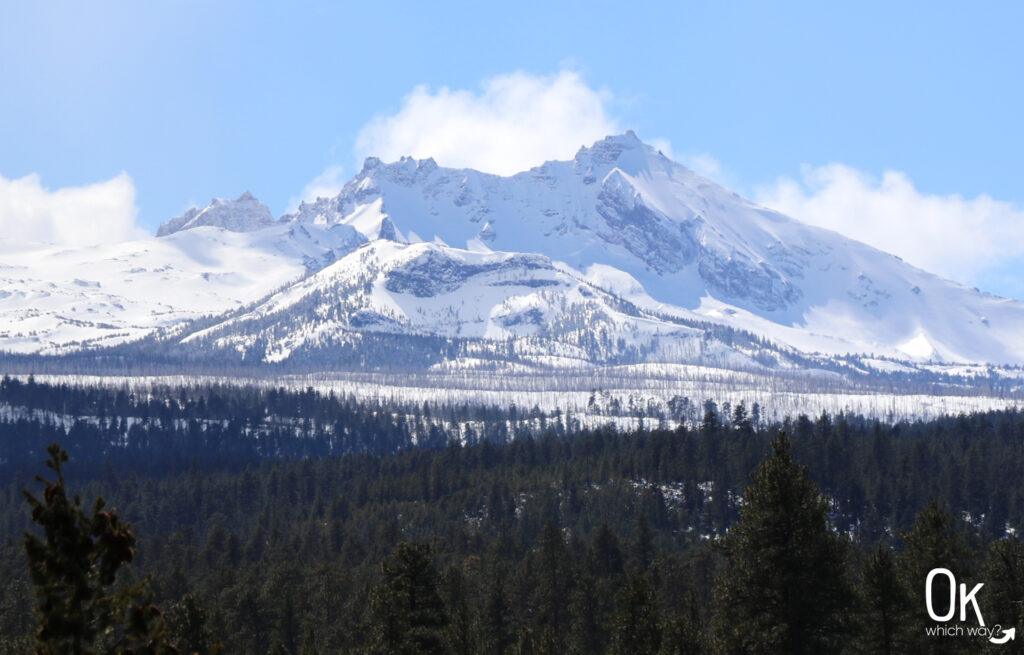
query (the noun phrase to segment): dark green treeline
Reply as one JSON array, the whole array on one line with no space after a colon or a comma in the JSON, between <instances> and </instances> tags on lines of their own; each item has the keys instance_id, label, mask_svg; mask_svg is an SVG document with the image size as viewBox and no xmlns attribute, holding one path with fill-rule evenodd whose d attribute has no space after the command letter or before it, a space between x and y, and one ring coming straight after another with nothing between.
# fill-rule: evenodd
<instances>
[{"instance_id":1,"label":"dark green treeline","mask_svg":"<svg viewBox=\"0 0 1024 655\"><path fill-rule=\"evenodd\" d=\"M707 403L704 420L696 428L622 434L608 429L523 437L506 443L489 437L467 447L438 441L426 448L293 459L241 456L242 463L195 457L185 470L148 474L159 467L143 447L121 452L116 462L76 481L84 499L103 495L139 536L139 555L129 569L129 581L153 573L152 589L175 639L201 650L219 639L228 653L442 652L447 653L840 653L984 652L981 640L937 640L924 637L923 577L936 565L952 569L961 581L986 582L983 603L988 624L1022 625L1019 600L1024 597L1024 552L1005 527L1023 525L1024 416L1010 411L891 426L847 416L794 419L783 425L754 426L742 407L728 409ZM0 575L0 642L13 653L36 626L20 531L30 526L21 490L38 469L10 475L0 494ZM772 609L778 595L792 594L795 601ZM771 443L782 427L791 437Z\"/></svg>"}]
</instances>

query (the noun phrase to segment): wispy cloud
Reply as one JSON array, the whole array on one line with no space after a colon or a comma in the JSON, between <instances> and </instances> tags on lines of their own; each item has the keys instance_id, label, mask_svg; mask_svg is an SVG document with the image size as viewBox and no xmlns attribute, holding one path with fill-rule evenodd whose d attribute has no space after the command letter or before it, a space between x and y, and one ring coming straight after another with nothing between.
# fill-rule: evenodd
<instances>
[{"instance_id":1,"label":"wispy cloud","mask_svg":"<svg viewBox=\"0 0 1024 655\"><path fill-rule=\"evenodd\" d=\"M887 171L879 178L842 164L830 164L822 167L804 167L799 181L784 176L771 185L758 188L754 196L758 202L808 223L831 229L901 257L914 265L961 282L975 284L992 270L1012 259L1024 256L1024 210L1009 203L996 200L983 194L971 199L956 195L936 195L919 192L905 172Z\"/></svg>"},{"instance_id":2,"label":"wispy cloud","mask_svg":"<svg viewBox=\"0 0 1024 655\"><path fill-rule=\"evenodd\" d=\"M68 244L92 244L123 241L147 236L137 223L136 193L133 181L125 172L111 179L94 184L50 190L44 187L38 175L33 174L17 179L8 179L0 175L0 235L10 239Z\"/></svg>"},{"instance_id":3,"label":"wispy cloud","mask_svg":"<svg viewBox=\"0 0 1024 655\"><path fill-rule=\"evenodd\" d=\"M506 175L529 169L547 160L571 158L579 147L621 131L619 121L609 113L610 91L589 87L576 72L562 71L552 76L537 76L521 72L499 75L483 81L479 90L454 90L447 87L432 90L424 86L417 87L406 97L396 114L374 118L359 133L355 150L360 157L374 155L388 161L407 155L419 158L433 157L439 164L454 167L466 167Z\"/></svg>"},{"instance_id":4,"label":"wispy cloud","mask_svg":"<svg viewBox=\"0 0 1024 655\"><path fill-rule=\"evenodd\" d=\"M330 165L323 172L308 183L297 196L291 197L287 212L293 212L297 210L300 203L315 201L318 197L329 198L336 196L346 182L343 166L338 165Z\"/></svg>"}]
</instances>

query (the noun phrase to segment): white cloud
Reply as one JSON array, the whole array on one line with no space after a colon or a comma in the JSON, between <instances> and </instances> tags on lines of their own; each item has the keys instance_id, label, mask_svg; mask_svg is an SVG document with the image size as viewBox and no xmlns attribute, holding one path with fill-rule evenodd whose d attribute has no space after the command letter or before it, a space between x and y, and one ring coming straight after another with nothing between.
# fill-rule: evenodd
<instances>
[{"instance_id":1,"label":"white cloud","mask_svg":"<svg viewBox=\"0 0 1024 655\"><path fill-rule=\"evenodd\" d=\"M700 175L726 185L730 186L725 180L725 178L730 178L719 161L714 157L705 153L693 153L680 156L677 160L678 161ZM666 156L672 157L667 152Z\"/></svg>"},{"instance_id":2,"label":"white cloud","mask_svg":"<svg viewBox=\"0 0 1024 655\"><path fill-rule=\"evenodd\" d=\"M901 257L913 265L961 282L975 284L990 271L1009 260L1024 255L1024 210L1009 203L998 201L984 194L968 200L959 195L930 195L918 191L905 173L889 170L879 179L842 164L832 164L821 167L804 167L800 182L783 176L773 186L758 188L754 198L760 203L808 223L831 229Z\"/></svg>"},{"instance_id":3,"label":"white cloud","mask_svg":"<svg viewBox=\"0 0 1024 655\"><path fill-rule=\"evenodd\" d=\"M323 172L308 183L302 190L299 195L290 199L287 212L291 213L297 210L300 202L311 202L320 197L331 198L337 195L347 180L343 177L344 169L339 165L330 165Z\"/></svg>"},{"instance_id":4,"label":"white cloud","mask_svg":"<svg viewBox=\"0 0 1024 655\"><path fill-rule=\"evenodd\" d=\"M697 152L675 153L671 142L667 139L659 137L646 141L654 148L660 151L664 156L685 166L702 176L725 186L732 188L737 187L737 180L721 163L716 157L704 152Z\"/></svg>"},{"instance_id":5,"label":"white cloud","mask_svg":"<svg viewBox=\"0 0 1024 655\"><path fill-rule=\"evenodd\" d=\"M83 186L50 190L42 186L39 176L35 173L12 181L0 175L0 237L22 241L39 241L63 244L92 244L122 241L147 236L136 222L138 210L135 204L135 190L133 181L125 172L107 181Z\"/></svg>"},{"instance_id":6,"label":"white cloud","mask_svg":"<svg viewBox=\"0 0 1024 655\"><path fill-rule=\"evenodd\" d=\"M621 131L618 122L607 112L611 93L589 87L575 72L563 71L553 76L536 76L521 72L495 76L483 82L479 91L453 90L446 87L433 91L424 86L417 87L406 97L397 114L375 118L363 128L357 138L356 151L360 157L374 155L388 162L407 155L417 158L433 157L439 164L454 167L468 167L504 175L526 170L547 160L571 158L580 147Z\"/></svg>"},{"instance_id":7,"label":"white cloud","mask_svg":"<svg viewBox=\"0 0 1024 655\"><path fill-rule=\"evenodd\" d=\"M649 145L658 150L665 156L670 159L678 161L675 156L670 141L664 138L655 138L648 141Z\"/></svg>"}]
</instances>

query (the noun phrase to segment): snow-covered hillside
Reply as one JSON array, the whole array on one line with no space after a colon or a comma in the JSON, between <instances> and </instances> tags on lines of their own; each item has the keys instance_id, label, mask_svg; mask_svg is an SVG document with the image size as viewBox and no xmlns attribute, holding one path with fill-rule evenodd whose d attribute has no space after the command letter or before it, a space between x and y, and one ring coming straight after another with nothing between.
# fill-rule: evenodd
<instances>
[{"instance_id":1,"label":"snow-covered hillside","mask_svg":"<svg viewBox=\"0 0 1024 655\"><path fill-rule=\"evenodd\" d=\"M219 200L163 224L157 238L94 248L68 248L0 241L0 351L54 353L121 343L152 334L195 357L209 351L238 353L248 362L280 362L342 347L357 349L366 336L457 341L452 351L422 341L434 366L438 356L513 362L530 367L654 362L768 370L852 370L888 374L926 371L933 362L1024 364L1024 302L998 298L937 277L868 246L755 205L669 159L628 132L580 149L571 161L551 162L510 177L440 167L432 160L403 159L388 165L373 157L334 198L320 198L275 221L266 206L247 193L235 200ZM220 315L193 326L188 321L204 315Z\"/></svg>"},{"instance_id":2,"label":"snow-covered hillside","mask_svg":"<svg viewBox=\"0 0 1024 655\"><path fill-rule=\"evenodd\" d=\"M204 315L223 313L254 301L345 254L365 240L351 228L341 225L326 227L283 224L245 233L209 226L183 230L164 237L86 248L22 243L0 239L0 350L50 354L114 345L140 338L160 328L176 325Z\"/></svg>"},{"instance_id":3,"label":"snow-covered hillside","mask_svg":"<svg viewBox=\"0 0 1024 655\"><path fill-rule=\"evenodd\" d=\"M670 313L688 309L711 320L755 332L806 351L831 353L864 352L918 360L1024 362L1024 303L979 292L910 266L898 258L829 231L807 225L754 204L668 159L629 132L581 149L573 160L547 163L509 178L436 166L433 160L404 159L388 165L369 157L362 171L334 198L302 205L291 220L321 224L348 223L372 240L382 235L409 241L437 239L459 247L545 254L591 276L597 284L642 306Z\"/></svg>"},{"instance_id":4,"label":"snow-covered hillside","mask_svg":"<svg viewBox=\"0 0 1024 655\"><path fill-rule=\"evenodd\" d=\"M374 333L436 336L494 344L491 348L481 345L478 354L493 360L500 356L534 364L562 367L621 360L640 361L703 362L738 368L759 367L749 352L709 337L699 325L644 310L600 288L569 267L543 255L496 252L475 252L430 242L407 244L379 238L230 319L185 336L183 342L236 351L271 362L282 361L298 350L329 349L357 334Z\"/></svg>"}]
</instances>

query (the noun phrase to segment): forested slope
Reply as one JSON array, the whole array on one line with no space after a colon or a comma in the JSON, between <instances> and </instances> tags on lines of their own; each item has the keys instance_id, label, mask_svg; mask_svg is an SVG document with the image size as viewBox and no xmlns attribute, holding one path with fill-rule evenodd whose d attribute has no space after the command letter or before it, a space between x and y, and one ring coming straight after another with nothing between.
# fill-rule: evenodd
<instances>
[{"instance_id":1,"label":"forested slope","mask_svg":"<svg viewBox=\"0 0 1024 655\"><path fill-rule=\"evenodd\" d=\"M228 652L264 654L277 641L290 653L350 652L386 643L388 598L413 568L437 600L432 627L442 652L701 652L699 648L726 648L728 633L719 623L732 612L715 582L728 574L743 546L729 540L740 517L749 522L751 473L770 453L769 441L782 429L791 436L794 480L806 464L813 486L829 495L816 527L813 513L804 528L841 541L837 577L850 585L850 595L840 607L843 648L875 653L877 621L867 619L879 593L912 618L923 611L910 578L930 557L917 543L956 554L956 570L988 579L995 595L997 573L1009 579L1024 572L1019 541L1008 534L1024 526L1024 414L1003 412L954 417L928 423L886 425L848 416L799 417L779 425L755 425L741 406L728 411L706 402L704 420L694 428L628 433L605 429L577 432L546 416L543 429L508 437L507 414L487 415L489 429L459 442L469 416L483 409L448 409L448 420L435 422L432 439L415 447L391 417L375 424L370 417L400 415L311 394L174 390L184 403L155 402L147 419L133 423L139 440L109 441L145 404L126 396L120 409L102 399L115 392L38 388L36 412L58 401L89 398L107 413L103 420L62 425L47 414L0 421L0 448L15 453L27 433L37 444L54 439L73 446L68 478L85 499L103 495L140 537L140 553L130 570L135 577L153 571L155 597L170 619L191 612L187 628L176 622L177 638L220 639ZM30 524L22 493L40 464L4 464L0 498L0 569L6 583L0 591L0 633L9 645L32 630L32 604L20 534ZM270 415L308 418L308 429L282 431L273 449L251 444L268 437L218 428L216 441L197 427L224 411L245 427L246 413L261 405L276 407ZM338 449L313 426L343 422L352 440ZM920 623L908 618L893 629L914 643ZM176 414L192 401L198 416L180 422ZM769 510L769 518L790 516L790 507ZM888 578L900 582L886 591L877 581ZM172 415L154 417L157 406Z\"/></svg>"}]
</instances>

